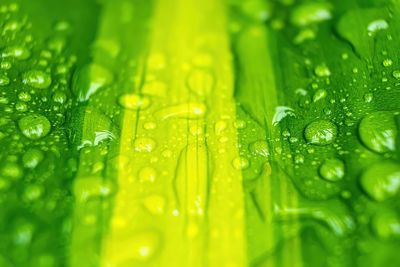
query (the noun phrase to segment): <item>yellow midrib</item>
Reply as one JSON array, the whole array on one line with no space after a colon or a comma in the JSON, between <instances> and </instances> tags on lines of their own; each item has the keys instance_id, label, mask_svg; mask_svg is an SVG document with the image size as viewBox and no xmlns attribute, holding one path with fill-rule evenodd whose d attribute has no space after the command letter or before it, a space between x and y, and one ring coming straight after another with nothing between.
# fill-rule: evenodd
<instances>
[{"instance_id":1,"label":"yellow midrib","mask_svg":"<svg viewBox=\"0 0 400 267\"><path fill-rule=\"evenodd\" d=\"M244 230L244 210L241 171L233 168L232 161L238 157L237 131L233 126L236 116L235 104L233 100L233 74L224 1L210 0L159 0L156 4L152 28L149 56L146 66L146 84L141 90L143 94L153 93L152 104L147 110L135 111L125 111L122 126L120 154L120 168L118 176L119 190L115 198L115 202L109 234L104 237L100 266L246 266L246 240ZM193 94L187 87L187 78L194 65L193 60L203 53L209 53L214 62L206 67L217 79L215 87L204 99ZM186 103L201 103L207 106L206 116L197 119L173 118L163 119L157 116L157 112L168 106L180 105ZM149 138L157 143L151 152L139 152L134 149L134 141L141 138ZM141 183L138 176L144 168L151 168L156 171L156 181L152 183ZM147 202L150 195L166 200L163 208L156 202ZM153 214L144 206L145 202L152 207L160 206L163 211L158 214ZM226 123L226 128L219 132L214 131L216 122ZM156 123L157 127L151 131L143 129L149 121ZM205 211L203 215L196 213L196 207ZM202 81L195 81L194 86L202 86ZM166 86L166 95L159 87ZM207 186L210 192L207 197Z\"/></svg>"}]
</instances>

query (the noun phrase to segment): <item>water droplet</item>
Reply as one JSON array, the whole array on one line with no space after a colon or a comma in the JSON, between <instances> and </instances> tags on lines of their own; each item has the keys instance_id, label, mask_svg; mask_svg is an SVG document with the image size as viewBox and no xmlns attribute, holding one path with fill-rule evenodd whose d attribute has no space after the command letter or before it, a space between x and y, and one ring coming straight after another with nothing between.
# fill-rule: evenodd
<instances>
[{"instance_id":1,"label":"water droplet","mask_svg":"<svg viewBox=\"0 0 400 267\"><path fill-rule=\"evenodd\" d=\"M41 138L45 136L50 132L51 126L51 125L49 121L45 116L32 114L34 115L28 115L20 119L18 123L20 129L23 134L23 135L32 140L36 140Z\"/></svg>"},{"instance_id":2,"label":"water droplet","mask_svg":"<svg viewBox=\"0 0 400 267\"><path fill-rule=\"evenodd\" d=\"M9 85L10 81L9 77L4 74L0 74L0 86L5 86Z\"/></svg>"},{"instance_id":3,"label":"water droplet","mask_svg":"<svg viewBox=\"0 0 400 267\"><path fill-rule=\"evenodd\" d=\"M0 64L0 68L4 70L8 70L11 69L12 65L12 64L11 62L7 60L3 60Z\"/></svg>"},{"instance_id":4,"label":"water droplet","mask_svg":"<svg viewBox=\"0 0 400 267\"><path fill-rule=\"evenodd\" d=\"M292 11L290 19L293 24L300 27L305 26L316 23L331 19L332 16L330 8L331 9L330 5L326 3L309 2L298 6Z\"/></svg>"},{"instance_id":5,"label":"water droplet","mask_svg":"<svg viewBox=\"0 0 400 267\"><path fill-rule=\"evenodd\" d=\"M141 96L136 94L123 94L118 98L118 102L122 107L133 110L144 109L148 108L150 104L150 100L149 98L145 96Z\"/></svg>"},{"instance_id":6,"label":"water droplet","mask_svg":"<svg viewBox=\"0 0 400 267\"><path fill-rule=\"evenodd\" d=\"M157 174L157 173L155 169L151 167L144 167L144 168L140 170L138 175L139 179L139 181L143 183L144 181L145 183L148 182L152 183L156 180Z\"/></svg>"},{"instance_id":7,"label":"water droplet","mask_svg":"<svg viewBox=\"0 0 400 267\"><path fill-rule=\"evenodd\" d=\"M245 15L246 14L249 18L251 18L257 21L265 21L269 19L271 15L271 7L269 3L270 2L264 1L251 0L249 1L243 1L241 5L241 9Z\"/></svg>"},{"instance_id":8,"label":"water droplet","mask_svg":"<svg viewBox=\"0 0 400 267\"><path fill-rule=\"evenodd\" d=\"M313 30L309 29L302 29L296 36L293 41L296 44L300 44L308 40L312 40L316 38L316 34Z\"/></svg>"},{"instance_id":9,"label":"water droplet","mask_svg":"<svg viewBox=\"0 0 400 267\"><path fill-rule=\"evenodd\" d=\"M272 123L273 126L277 126L281 120L282 120L288 116L292 116L295 117L295 114L293 109L289 107L282 106L278 106L277 108L276 106L276 111L273 118Z\"/></svg>"},{"instance_id":10,"label":"water droplet","mask_svg":"<svg viewBox=\"0 0 400 267\"><path fill-rule=\"evenodd\" d=\"M44 89L48 88L51 84L52 82L51 77L49 74L39 70L33 70L26 72L23 76L23 83L24 83L34 88L40 89Z\"/></svg>"},{"instance_id":11,"label":"water droplet","mask_svg":"<svg viewBox=\"0 0 400 267\"><path fill-rule=\"evenodd\" d=\"M269 150L268 144L267 142L263 140L259 140L259 141L252 142L249 146L249 151L254 154L257 155L265 157L267 157L270 155Z\"/></svg>"},{"instance_id":12,"label":"water droplet","mask_svg":"<svg viewBox=\"0 0 400 267\"><path fill-rule=\"evenodd\" d=\"M368 24L367 28L370 33L374 33L378 31L387 29L389 26L385 19L378 19L380 20L375 20L371 22Z\"/></svg>"},{"instance_id":13,"label":"water droplet","mask_svg":"<svg viewBox=\"0 0 400 267\"><path fill-rule=\"evenodd\" d=\"M145 124L144 122L143 128L147 130L152 130L156 128L157 126L157 124L153 122L146 122Z\"/></svg>"},{"instance_id":14,"label":"water droplet","mask_svg":"<svg viewBox=\"0 0 400 267\"><path fill-rule=\"evenodd\" d=\"M394 62L390 59L386 59L384 60L383 60L382 64L384 67L388 67L392 65L393 63Z\"/></svg>"},{"instance_id":15,"label":"water droplet","mask_svg":"<svg viewBox=\"0 0 400 267\"><path fill-rule=\"evenodd\" d=\"M317 120L319 121L310 122L312 123L308 124L305 130L305 137L308 143L316 145L327 145L332 143L335 139L337 135L337 128L332 122L324 120Z\"/></svg>"},{"instance_id":16,"label":"water droplet","mask_svg":"<svg viewBox=\"0 0 400 267\"><path fill-rule=\"evenodd\" d=\"M43 186L39 185L31 184L26 187L22 196L25 201L30 202L34 201L38 199L43 195L44 191L44 190Z\"/></svg>"},{"instance_id":17,"label":"water droplet","mask_svg":"<svg viewBox=\"0 0 400 267\"><path fill-rule=\"evenodd\" d=\"M24 60L28 59L31 55L30 51L26 48L21 46L10 46L3 50L2 55L3 58L10 57L12 57L19 60Z\"/></svg>"},{"instance_id":18,"label":"water droplet","mask_svg":"<svg viewBox=\"0 0 400 267\"><path fill-rule=\"evenodd\" d=\"M250 164L248 160L249 159L247 159L243 157L239 157L235 158L232 162L233 167L236 169L240 170L248 168Z\"/></svg>"},{"instance_id":19,"label":"water droplet","mask_svg":"<svg viewBox=\"0 0 400 267\"><path fill-rule=\"evenodd\" d=\"M23 175L23 171L19 165L15 163L11 162L6 162L1 169L0 173L1 175L1 176L13 179L20 179Z\"/></svg>"},{"instance_id":20,"label":"water droplet","mask_svg":"<svg viewBox=\"0 0 400 267\"><path fill-rule=\"evenodd\" d=\"M331 75L331 73L328 67L325 64L321 64L317 66L314 71L317 76L320 77L327 77Z\"/></svg>"},{"instance_id":21,"label":"water droplet","mask_svg":"<svg viewBox=\"0 0 400 267\"><path fill-rule=\"evenodd\" d=\"M345 172L344 171L344 162L338 159L327 159L320 167L319 171L321 176L326 180L333 182L335 182L341 180L344 176Z\"/></svg>"},{"instance_id":22,"label":"water droplet","mask_svg":"<svg viewBox=\"0 0 400 267\"><path fill-rule=\"evenodd\" d=\"M215 128L214 126L215 132L216 135L221 135L224 130L226 129L227 125L228 124L224 121L219 121L215 123Z\"/></svg>"},{"instance_id":23,"label":"water droplet","mask_svg":"<svg viewBox=\"0 0 400 267\"><path fill-rule=\"evenodd\" d=\"M320 90L317 90L313 96L313 102L316 102L326 97L327 95L327 94L326 90L322 89L318 89Z\"/></svg>"},{"instance_id":24,"label":"water droplet","mask_svg":"<svg viewBox=\"0 0 400 267\"><path fill-rule=\"evenodd\" d=\"M21 101L25 102L29 102L31 99L31 95L27 92L20 92L18 95L18 99Z\"/></svg>"},{"instance_id":25,"label":"water droplet","mask_svg":"<svg viewBox=\"0 0 400 267\"><path fill-rule=\"evenodd\" d=\"M393 71L392 75L394 75L392 76L398 80L400 80L400 71L399 70L394 70L396 71Z\"/></svg>"},{"instance_id":26,"label":"water droplet","mask_svg":"<svg viewBox=\"0 0 400 267\"><path fill-rule=\"evenodd\" d=\"M373 99L373 94L371 93L366 93L363 98L365 99L363 100L367 103L370 103Z\"/></svg>"},{"instance_id":27,"label":"water droplet","mask_svg":"<svg viewBox=\"0 0 400 267\"><path fill-rule=\"evenodd\" d=\"M22 161L25 168L33 169L43 160L44 156L43 152L40 150L33 148L25 152L25 153L22 158Z\"/></svg>"},{"instance_id":28,"label":"water droplet","mask_svg":"<svg viewBox=\"0 0 400 267\"><path fill-rule=\"evenodd\" d=\"M400 219L398 215L395 211L391 210L381 210L376 214L375 214L371 222L371 224L372 228L377 236L383 239L387 239L393 237L399 237L400 235Z\"/></svg>"},{"instance_id":29,"label":"water droplet","mask_svg":"<svg viewBox=\"0 0 400 267\"><path fill-rule=\"evenodd\" d=\"M395 141L397 134L397 130L393 114L389 112L385 111L380 111L371 114L363 118L359 126L359 133L361 140L365 146L374 151L379 153L383 153L395 150Z\"/></svg>"},{"instance_id":30,"label":"water droplet","mask_svg":"<svg viewBox=\"0 0 400 267\"><path fill-rule=\"evenodd\" d=\"M304 156L301 154L297 154L296 156L295 154L294 160L295 164L300 164L304 163Z\"/></svg>"},{"instance_id":31,"label":"water droplet","mask_svg":"<svg viewBox=\"0 0 400 267\"><path fill-rule=\"evenodd\" d=\"M135 139L134 144L133 142L134 148L135 150L141 152L149 152L153 151L156 145L156 142L153 140L154 139L142 137L144 138L139 138Z\"/></svg>"},{"instance_id":32,"label":"water droplet","mask_svg":"<svg viewBox=\"0 0 400 267\"><path fill-rule=\"evenodd\" d=\"M74 180L73 190L74 194L78 201L85 202L91 198L98 197L107 197L115 192L115 185L111 181L107 180L100 176L88 176L86 177L80 177Z\"/></svg>"},{"instance_id":33,"label":"water droplet","mask_svg":"<svg viewBox=\"0 0 400 267\"><path fill-rule=\"evenodd\" d=\"M247 127L247 123L245 121L241 120L236 120L233 124L235 128L239 129L243 129Z\"/></svg>"},{"instance_id":34,"label":"water droplet","mask_svg":"<svg viewBox=\"0 0 400 267\"><path fill-rule=\"evenodd\" d=\"M53 100L54 102L62 104L66 102L67 98L66 94L62 91L59 90L57 91L53 94Z\"/></svg>"},{"instance_id":35,"label":"water droplet","mask_svg":"<svg viewBox=\"0 0 400 267\"><path fill-rule=\"evenodd\" d=\"M157 232L150 231L145 232L137 233L133 235L129 241L125 243L125 248L121 250L115 251L115 253L123 253L118 257L123 257L126 253L126 258L134 259L140 261L147 261L151 259L157 252L159 248L160 244L160 238ZM124 243L124 241L121 242Z\"/></svg>"},{"instance_id":36,"label":"water droplet","mask_svg":"<svg viewBox=\"0 0 400 267\"><path fill-rule=\"evenodd\" d=\"M163 196L157 195L150 195L152 196L145 197L143 201L143 204L148 211L153 214L160 214L164 213L166 202L165 198Z\"/></svg>"},{"instance_id":37,"label":"water droplet","mask_svg":"<svg viewBox=\"0 0 400 267\"><path fill-rule=\"evenodd\" d=\"M383 162L377 163L371 166L362 174L361 179L361 184L365 192L372 198L377 201L383 201L395 195L399 191L400 185L400 167L397 163L389 161L385 161Z\"/></svg>"},{"instance_id":38,"label":"water droplet","mask_svg":"<svg viewBox=\"0 0 400 267\"><path fill-rule=\"evenodd\" d=\"M204 116L206 112L206 107L204 104L200 103L188 103L184 104L181 104L165 108L158 112L157 113L161 118L165 119L174 117L186 119L198 119L204 117Z\"/></svg>"},{"instance_id":39,"label":"water droplet","mask_svg":"<svg viewBox=\"0 0 400 267\"><path fill-rule=\"evenodd\" d=\"M74 73L72 89L73 93L77 96L78 101L83 102L89 100L90 96L97 92L100 89L111 84L114 78L113 74L105 68L97 64L93 63L83 67L79 69Z\"/></svg>"}]
</instances>

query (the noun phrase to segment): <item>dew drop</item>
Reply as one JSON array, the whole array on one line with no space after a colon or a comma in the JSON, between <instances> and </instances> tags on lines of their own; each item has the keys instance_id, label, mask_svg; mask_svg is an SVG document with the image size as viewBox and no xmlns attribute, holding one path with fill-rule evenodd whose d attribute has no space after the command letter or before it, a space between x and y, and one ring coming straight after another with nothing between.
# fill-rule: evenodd
<instances>
[{"instance_id":1,"label":"dew drop","mask_svg":"<svg viewBox=\"0 0 400 267\"><path fill-rule=\"evenodd\" d=\"M318 23L332 18L331 10L330 5L326 3L309 2L298 6L292 11L290 19L293 24L299 27L307 26L311 24Z\"/></svg>"},{"instance_id":2,"label":"dew drop","mask_svg":"<svg viewBox=\"0 0 400 267\"><path fill-rule=\"evenodd\" d=\"M123 107L127 109L135 110L142 109L142 110L148 108L150 104L150 100L149 98L145 96L141 96L136 94L122 94L118 99L118 103Z\"/></svg>"},{"instance_id":3,"label":"dew drop","mask_svg":"<svg viewBox=\"0 0 400 267\"><path fill-rule=\"evenodd\" d=\"M19 60L24 60L28 59L31 55L30 51L26 48L21 46L10 46L3 50L2 55L3 58L10 57L12 57Z\"/></svg>"},{"instance_id":4,"label":"dew drop","mask_svg":"<svg viewBox=\"0 0 400 267\"><path fill-rule=\"evenodd\" d=\"M28 115L20 119L18 123L20 129L23 134L23 135L32 140L36 140L41 138L45 136L50 132L51 126L50 122L49 121L45 116L32 114L33 115Z\"/></svg>"},{"instance_id":5,"label":"dew drop","mask_svg":"<svg viewBox=\"0 0 400 267\"><path fill-rule=\"evenodd\" d=\"M0 74L0 86L6 86L10 84L10 80L9 77L4 74Z\"/></svg>"},{"instance_id":6,"label":"dew drop","mask_svg":"<svg viewBox=\"0 0 400 267\"><path fill-rule=\"evenodd\" d=\"M312 123L308 124L305 130L305 139L306 139L308 143L316 145L322 145L320 146L331 144L335 139L337 135L337 128L332 122L324 120L317 120L319 121L310 122Z\"/></svg>"},{"instance_id":7,"label":"dew drop","mask_svg":"<svg viewBox=\"0 0 400 267\"><path fill-rule=\"evenodd\" d=\"M317 66L314 70L315 74L319 77L327 77L331 75L331 72L328 67L324 64L321 64Z\"/></svg>"},{"instance_id":8,"label":"dew drop","mask_svg":"<svg viewBox=\"0 0 400 267\"><path fill-rule=\"evenodd\" d=\"M203 118L207 110L205 105L201 103L197 103L193 102L191 103L181 104L173 106L168 107L163 109L158 112L157 113L158 116L164 119L176 117L176 118L191 119L196 119Z\"/></svg>"},{"instance_id":9,"label":"dew drop","mask_svg":"<svg viewBox=\"0 0 400 267\"><path fill-rule=\"evenodd\" d=\"M243 157L239 157L235 158L232 162L232 164L234 168L239 170L246 169L248 168L250 164L248 159L247 159Z\"/></svg>"},{"instance_id":10,"label":"dew drop","mask_svg":"<svg viewBox=\"0 0 400 267\"><path fill-rule=\"evenodd\" d=\"M156 145L156 143L153 139L144 137L142 138L136 138L133 144L134 145L134 149L139 152L149 152L153 151Z\"/></svg>"},{"instance_id":11,"label":"dew drop","mask_svg":"<svg viewBox=\"0 0 400 267\"><path fill-rule=\"evenodd\" d=\"M144 198L143 203L143 204L148 211L153 214L163 214L165 210L166 201L164 197L159 195L152 195Z\"/></svg>"},{"instance_id":12,"label":"dew drop","mask_svg":"<svg viewBox=\"0 0 400 267\"><path fill-rule=\"evenodd\" d=\"M43 152L40 150L33 148L25 152L25 153L22 158L22 161L25 168L33 169L43 160L44 156Z\"/></svg>"},{"instance_id":13,"label":"dew drop","mask_svg":"<svg viewBox=\"0 0 400 267\"><path fill-rule=\"evenodd\" d=\"M51 84L52 82L51 77L49 74L39 70L33 70L26 72L23 76L23 83L28 85L34 88L40 89L44 89L48 88Z\"/></svg>"},{"instance_id":14,"label":"dew drop","mask_svg":"<svg viewBox=\"0 0 400 267\"><path fill-rule=\"evenodd\" d=\"M156 170L154 168L150 167L145 167L139 171L138 176L140 182L143 183L152 183L156 180L157 174Z\"/></svg>"},{"instance_id":15,"label":"dew drop","mask_svg":"<svg viewBox=\"0 0 400 267\"><path fill-rule=\"evenodd\" d=\"M319 171L322 178L323 178L328 181L335 182L341 180L344 176L345 172L344 171L344 162L338 159L327 159L320 167Z\"/></svg>"},{"instance_id":16,"label":"dew drop","mask_svg":"<svg viewBox=\"0 0 400 267\"><path fill-rule=\"evenodd\" d=\"M378 153L383 153L395 150L395 141L397 134L397 130L393 114L391 112L383 111L378 111L367 116L363 118L359 126L359 135L361 140L366 147Z\"/></svg>"},{"instance_id":17,"label":"dew drop","mask_svg":"<svg viewBox=\"0 0 400 267\"><path fill-rule=\"evenodd\" d=\"M395 195L399 191L400 185L400 167L397 163L390 161L385 161L383 162L377 163L371 166L362 174L361 179L361 183L362 187L367 194L372 198L377 201L383 201Z\"/></svg>"},{"instance_id":18,"label":"dew drop","mask_svg":"<svg viewBox=\"0 0 400 267\"><path fill-rule=\"evenodd\" d=\"M254 154L257 155L265 157L267 157L270 155L269 150L268 144L267 142L263 140L259 140L259 141L252 142L249 146L249 151Z\"/></svg>"}]
</instances>

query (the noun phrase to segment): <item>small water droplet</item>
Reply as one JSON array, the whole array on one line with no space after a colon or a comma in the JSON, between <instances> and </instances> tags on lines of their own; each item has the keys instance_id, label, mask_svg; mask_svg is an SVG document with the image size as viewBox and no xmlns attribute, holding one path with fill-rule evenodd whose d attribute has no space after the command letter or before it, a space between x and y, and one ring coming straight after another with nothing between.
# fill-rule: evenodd
<instances>
[{"instance_id":1,"label":"small water droplet","mask_svg":"<svg viewBox=\"0 0 400 267\"><path fill-rule=\"evenodd\" d=\"M0 74L0 86L6 86L10 84L10 80L9 77L4 74Z\"/></svg>"},{"instance_id":2,"label":"small water droplet","mask_svg":"<svg viewBox=\"0 0 400 267\"><path fill-rule=\"evenodd\" d=\"M123 107L128 109L135 110L141 109L143 110L149 107L150 103L150 99L147 97L129 93L130 94L125 94L121 95L118 99L118 103Z\"/></svg>"},{"instance_id":3,"label":"small water droplet","mask_svg":"<svg viewBox=\"0 0 400 267\"><path fill-rule=\"evenodd\" d=\"M140 182L144 183L148 182L152 183L156 180L157 174L156 170L154 168L150 167L144 167L144 168L140 170L138 174L139 180Z\"/></svg>"},{"instance_id":4,"label":"small water droplet","mask_svg":"<svg viewBox=\"0 0 400 267\"><path fill-rule=\"evenodd\" d=\"M134 148L135 150L139 152L149 152L153 151L156 145L156 143L153 139L149 138L141 137L143 138L139 138L135 139L134 144L133 142Z\"/></svg>"},{"instance_id":5,"label":"small water droplet","mask_svg":"<svg viewBox=\"0 0 400 267\"><path fill-rule=\"evenodd\" d=\"M236 169L240 170L248 168L250 164L248 159L243 157L239 157L235 158L232 162L233 167Z\"/></svg>"},{"instance_id":6,"label":"small water droplet","mask_svg":"<svg viewBox=\"0 0 400 267\"><path fill-rule=\"evenodd\" d=\"M189 103L181 104L165 108L158 112L157 113L158 116L164 119L176 117L176 118L191 119L196 119L203 118L207 110L205 105L201 103L196 103L192 102L194 103Z\"/></svg>"},{"instance_id":7,"label":"small water droplet","mask_svg":"<svg viewBox=\"0 0 400 267\"><path fill-rule=\"evenodd\" d=\"M290 19L293 24L299 27L305 26L316 23L331 19L332 15L331 12L331 8L329 4L325 3L309 2L298 6L292 11Z\"/></svg>"},{"instance_id":8,"label":"small water droplet","mask_svg":"<svg viewBox=\"0 0 400 267\"><path fill-rule=\"evenodd\" d=\"M321 64L317 66L316 67L314 70L315 74L319 77L327 77L331 75L331 72L328 67L324 64Z\"/></svg>"},{"instance_id":9,"label":"small water droplet","mask_svg":"<svg viewBox=\"0 0 400 267\"><path fill-rule=\"evenodd\" d=\"M164 213L165 209L166 201L164 197L159 195L152 195L144 198L143 203L143 204L148 211L153 214L160 214Z\"/></svg>"}]
</instances>

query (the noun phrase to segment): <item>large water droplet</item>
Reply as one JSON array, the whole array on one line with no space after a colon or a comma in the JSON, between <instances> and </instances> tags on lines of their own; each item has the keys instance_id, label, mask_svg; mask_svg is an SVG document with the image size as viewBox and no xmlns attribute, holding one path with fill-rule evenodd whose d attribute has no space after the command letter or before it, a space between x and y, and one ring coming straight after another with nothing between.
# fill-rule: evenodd
<instances>
[{"instance_id":1,"label":"large water droplet","mask_svg":"<svg viewBox=\"0 0 400 267\"><path fill-rule=\"evenodd\" d=\"M334 182L341 180L344 176L345 172L344 168L344 164L341 160L337 159L327 159L321 166L319 170L320 174L324 179L329 181Z\"/></svg>"},{"instance_id":2,"label":"large water droplet","mask_svg":"<svg viewBox=\"0 0 400 267\"><path fill-rule=\"evenodd\" d=\"M51 84L52 82L51 77L48 73L38 70L33 70L26 72L23 76L23 83L24 83L34 88L40 89L44 89L48 88Z\"/></svg>"},{"instance_id":3,"label":"large water droplet","mask_svg":"<svg viewBox=\"0 0 400 267\"><path fill-rule=\"evenodd\" d=\"M270 155L269 150L268 144L267 142L263 140L259 140L259 141L252 142L249 146L249 151L254 154L257 155L265 157L267 157Z\"/></svg>"},{"instance_id":4,"label":"large water droplet","mask_svg":"<svg viewBox=\"0 0 400 267\"><path fill-rule=\"evenodd\" d=\"M44 156L43 152L40 150L33 148L25 152L25 153L22 158L22 161L25 168L33 169L43 160Z\"/></svg>"},{"instance_id":5,"label":"large water droplet","mask_svg":"<svg viewBox=\"0 0 400 267\"><path fill-rule=\"evenodd\" d=\"M311 24L320 22L331 19L332 16L331 11L331 6L327 3L309 2L298 6L292 11L290 19L293 24L300 27L302 26L306 26Z\"/></svg>"},{"instance_id":6,"label":"large water droplet","mask_svg":"<svg viewBox=\"0 0 400 267\"><path fill-rule=\"evenodd\" d=\"M372 226L372 228L377 236L383 239L387 239L393 237L400 237L400 219L398 215L395 211L391 210L381 210L376 214L375 214L371 222Z\"/></svg>"},{"instance_id":7,"label":"large water droplet","mask_svg":"<svg viewBox=\"0 0 400 267\"><path fill-rule=\"evenodd\" d=\"M305 137L308 143L316 145L327 145L332 143L335 139L337 135L337 127L332 122L325 120L318 120L308 124L305 130Z\"/></svg>"},{"instance_id":8,"label":"large water droplet","mask_svg":"<svg viewBox=\"0 0 400 267\"><path fill-rule=\"evenodd\" d=\"M36 140L41 138L45 136L50 132L51 126L51 125L49 121L45 116L32 114L34 115L28 115L20 119L18 123L20 129L23 134L23 135L32 140Z\"/></svg>"},{"instance_id":9,"label":"large water droplet","mask_svg":"<svg viewBox=\"0 0 400 267\"><path fill-rule=\"evenodd\" d=\"M381 153L387 152L395 150L395 142L397 134L397 130L393 114L390 112L384 111L380 111L371 114L365 117L361 122L359 126L359 133L361 140L365 146L372 150L376 152Z\"/></svg>"},{"instance_id":10,"label":"large water droplet","mask_svg":"<svg viewBox=\"0 0 400 267\"><path fill-rule=\"evenodd\" d=\"M12 57L19 60L24 60L28 59L31 55L30 51L26 48L21 46L10 46L3 50L2 55L3 59L5 57Z\"/></svg>"},{"instance_id":11,"label":"large water droplet","mask_svg":"<svg viewBox=\"0 0 400 267\"><path fill-rule=\"evenodd\" d=\"M377 201L383 201L395 195L399 191L400 185L400 165L394 162L388 161L377 163L368 168L362 175L361 180L361 184L365 192L372 198Z\"/></svg>"}]
</instances>

